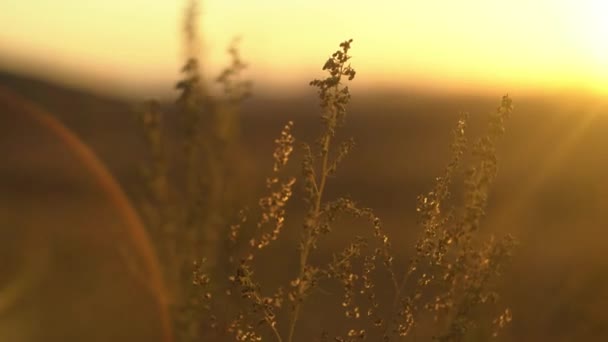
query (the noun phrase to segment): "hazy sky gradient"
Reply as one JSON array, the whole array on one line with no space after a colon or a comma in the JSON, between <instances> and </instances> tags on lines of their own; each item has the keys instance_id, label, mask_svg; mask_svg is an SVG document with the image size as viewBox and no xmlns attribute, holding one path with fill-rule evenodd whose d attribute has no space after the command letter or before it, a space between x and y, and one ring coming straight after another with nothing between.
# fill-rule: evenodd
<instances>
[{"instance_id":1,"label":"hazy sky gradient","mask_svg":"<svg viewBox=\"0 0 608 342\"><path fill-rule=\"evenodd\" d=\"M331 0L210 0L202 2L201 26L204 40L204 57L212 74L216 74L227 61L225 49L234 36L242 36L242 55L251 67L249 74L260 88L274 87L304 89L311 78L321 76L320 67L341 40L354 37L353 64L358 72L358 84L364 86L415 87L446 91L485 92L494 94L544 90L551 91L572 88L608 92L608 2L599 0L458 0L379 0L375 1ZM33 73L47 73L76 84L104 83L117 91L127 90L140 94L168 91L177 77L182 58L181 22L186 0L31 0L27 1L0 1L0 64Z\"/></svg>"}]
</instances>

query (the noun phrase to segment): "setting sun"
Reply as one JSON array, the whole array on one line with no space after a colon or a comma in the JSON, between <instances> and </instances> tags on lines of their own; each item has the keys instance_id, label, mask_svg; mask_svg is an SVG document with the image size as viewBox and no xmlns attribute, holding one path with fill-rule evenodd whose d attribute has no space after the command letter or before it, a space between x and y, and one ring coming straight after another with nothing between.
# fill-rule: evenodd
<instances>
[{"instance_id":1,"label":"setting sun","mask_svg":"<svg viewBox=\"0 0 608 342\"><path fill-rule=\"evenodd\" d=\"M604 92L608 91L608 21L606 16L608 12L608 3L600 0L590 0L586 2L581 2L568 9L568 13L572 16L570 27L575 34L582 54L586 56L588 63L586 70L594 85Z\"/></svg>"}]
</instances>

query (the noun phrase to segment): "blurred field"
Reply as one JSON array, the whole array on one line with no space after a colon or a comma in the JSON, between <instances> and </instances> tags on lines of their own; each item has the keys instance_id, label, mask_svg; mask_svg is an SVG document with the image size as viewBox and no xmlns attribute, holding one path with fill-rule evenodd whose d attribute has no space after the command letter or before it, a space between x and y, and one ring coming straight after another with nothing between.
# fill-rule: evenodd
<instances>
[{"instance_id":1,"label":"blurred field","mask_svg":"<svg viewBox=\"0 0 608 342\"><path fill-rule=\"evenodd\" d=\"M528 97L511 94L516 108L499 149L499 176L491 197L489 215L483 224L488 233L513 233L520 243L508 273L501 278L504 301L513 309L514 323L500 339L507 341L602 341L608 339L608 260L606 256L608 216L608 153L604 149L608 142L608 101L582 97ZM4 157L0 165L0 288L29 267L43 269L18 302L0 313L0 340L15 341L133 341L153 341L157 334L152 300L120 251L121 222L82 169L53 138L20 115L0 107L0 151ZM329 197L333 193L347 194L362 204L374 208L399 246L412 246L418 231L415 214L416 196L430 189L436 176L440 174L449 155L450 133L459 110L472 113L474 133L485 115L499 105L499 98L445 97L409 90L399 92L358 90L354 87L349 119L342 135L355 137L357 145L329 189ZM134 199L141 190L138 170L145 147L133 114L134 104L6 74L0 74L0 82L53 113L92 147ZM249 161L252 182L260 189L272 162L272 142L286 121L294 120L296 139L310 141L318 129L318 103L313 92L288 98L256 97L246 102L242 126L243 158ZM299 227L287 224L286 234L294 235L277 248L282 253L293 253ZM282 277L274 269L266 274L270 281ZM344 225L348 236L361 227ZM293 160L293 172L300 172L299 160ZM342 244L340 232L329 243ZM404 263L411 251L399 251Z\"/></svg>"}]
</instances>

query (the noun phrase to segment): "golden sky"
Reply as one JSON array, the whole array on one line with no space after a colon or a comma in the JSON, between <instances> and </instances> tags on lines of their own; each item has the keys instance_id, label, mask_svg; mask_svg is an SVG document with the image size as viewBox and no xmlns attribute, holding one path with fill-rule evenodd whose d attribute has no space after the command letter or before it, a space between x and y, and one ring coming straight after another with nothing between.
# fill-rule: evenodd
<instances>
[{"instance_id":1,"label":"golden sky","mask_svg":"<svg viewBox=\"0 0 608 342\"><path fill-rule=\"evenodd\" d=\"M227 61L225 49L234 36L242 36L242 56L251 66L249 74L259 88L305 89L309 80L322 75L319 68L342 40L353 38L353 65L357 71L358 85L390 87L411 86L436 90L493 93L575 89L608 92L608 0L378 0L374 1L338 0L207 0L202 3L201 25L204 39L204 56L211 74L216 74ZM28 1L0 1L0 64L22 71L50 74L78 85L102 83L118 90L128 90L142 95L170 90L181 64L181 19L186 0L32 0Z\"/></svg>"}]
</instances>

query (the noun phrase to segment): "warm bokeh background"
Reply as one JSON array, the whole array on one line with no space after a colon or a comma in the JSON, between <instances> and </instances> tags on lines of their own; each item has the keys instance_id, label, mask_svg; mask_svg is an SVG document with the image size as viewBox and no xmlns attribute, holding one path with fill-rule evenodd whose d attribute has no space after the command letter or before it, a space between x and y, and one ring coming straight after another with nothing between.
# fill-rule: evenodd
<instances>
[{"instance_id":1,"label":"warm bokeh background","mask_svg":"<svg viewBox=\"0 0 608 342\"><path fill-rule=\"evenodd\" d=\"M502 338L507 341L603 341L608 339L608 261L606 257L608 214L608 154L605 150L608 127L608 23L603 16L608 10L602 1L380 1L374 2L320 1L204 1L201 18L203 45L201 51L208 76L217 74L226 63L225 49L235 35L242 36L241 52L250 66L249 77L254 80L254 97L243 106L242 142L252 166L250 178L261 185L271 162L272 141L287 120L294 120L296 138L308 141L318 131L317 100L307 81L321 75L320 66L341 40L353 37L353 64L358 73L352 87L351 113L343 136L354 136L358 145L330 187L331 194L346 194L377 210L394 238L409 247L418 232L415 215L416 195L428 191L449 157L449 136L459 110L471 112L474 131L507 91L514 97L515 110L499 149L500 170L485 226L490 233L513 233L521 243L502 285L504 301L513 308L514 323ZM0 153L5 157L0 166L0 224L13 229L1 229L0 289L22 269L42 270L25 297L7 311L0 310L0 340L20 341L87 340L149 340L158 333L150 299L116 247L122 223L82 170L51 137L15 112L0 106ZM172 1L0 1L0 83L53 113L95 150L132 197L137 199L143 142L133 115L133 107L149 96L174 100L173 86L183 59L180 36L183 4ZM298 220L286 229L288 240L279 250L293 257ZM260 277L275 278L276 269L260 270ZM302 323L316 329L317 319ZM339 232L331 243L343 243ZM404 249L401 255L405 261L411 251ZM117 228L117 233L105 233L108 227ZM322 308L312 317L324 317Z\"/></svg>"}]
</instances>

